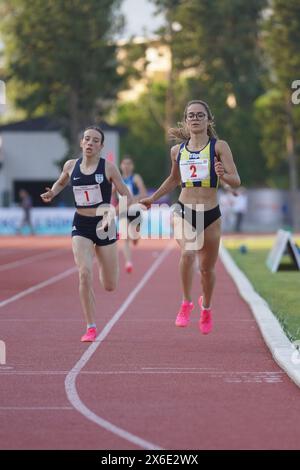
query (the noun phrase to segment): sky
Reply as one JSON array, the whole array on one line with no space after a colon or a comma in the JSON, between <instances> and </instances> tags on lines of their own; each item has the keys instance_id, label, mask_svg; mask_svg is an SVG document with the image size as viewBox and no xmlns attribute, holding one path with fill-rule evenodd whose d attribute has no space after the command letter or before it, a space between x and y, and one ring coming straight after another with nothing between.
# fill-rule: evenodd
<instances>
[{"instance_id":1,"label":"sky","mask_svg":"<svg viewBox=\"0 0 300 470\"><path fill-rule=\"evenodd\" d=\"M121 8L121 12L125 15L126 21L126 27L121 35L122 38L128 38L132 36L144 36L144 30L145 28L148 36L155 32L164 22L163 16L161 15L155 16L154 13L156 9L155 5L149 0L123 0ZM0 50L4 47L0 40Z\"/></svg>"},{"instance_id":2,"label":"sky","mask_svg":"<svg viewBox=\"0 0 300 470\"><path fill-rule=\"evenodd\" d=\"M126 22L126 26L121 34L121 38L128 38L132 36L150 36L154 33L156 29L163 25L164 20L162 15L154 15L156 8L154 4L149 0L122 0L121 12L125 15ZM3 44L0 40L0 50L3 49Z\"/></svg>"},{"instance_id":3,"label":"sky","mask_svg":"<svg viewBox=\"0 0 300 470\"><path fill-rule=\"evenodd\" d=\"M150 35L163 24L163 18L161 15L157 16L153 16L156 8L150 0L123 0L121 10L126 18L126 22L127 26L122 35L122 37L129 37L133 35L139 36L144 35L144 28L146 29L147 35Z\"/></svg>"}]
</instances>

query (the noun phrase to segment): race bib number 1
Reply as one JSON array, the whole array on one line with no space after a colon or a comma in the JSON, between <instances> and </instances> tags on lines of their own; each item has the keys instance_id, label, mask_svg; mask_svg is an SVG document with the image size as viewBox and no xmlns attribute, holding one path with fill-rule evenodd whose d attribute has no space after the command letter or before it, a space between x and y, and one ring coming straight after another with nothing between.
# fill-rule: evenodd
<instances>
[{"instance_id":1,"label":"race bib number 1","mask_svg":"<svg viewBox=\"0 0 300 470\"><path fill-rule=\"evenodd\" d=\"M99 204L103 201L100 185L98 184L94 184L96 185L77 186L73 186L73 190L75 201L76 201L76 205L81 206L87 207Z\"/></svg>"}]
</instances>

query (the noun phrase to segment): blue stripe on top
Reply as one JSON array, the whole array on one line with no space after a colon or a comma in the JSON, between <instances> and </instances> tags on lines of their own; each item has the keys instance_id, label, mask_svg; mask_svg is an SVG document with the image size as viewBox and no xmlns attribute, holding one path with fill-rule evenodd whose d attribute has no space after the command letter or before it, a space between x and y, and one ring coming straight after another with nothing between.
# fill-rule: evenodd
<instances>
[{"instance_id":1,"label":"blue stripe on top","mask_svg":"<svg viewBox=\"0 0 300 470\"><path fill-rule=\"evenodd\" d=\"M210 171L211 187L218 187L218 177L215 171L214 164L214 160L216 155L215 150L216 141L218 141L214 138L211 138L210 141Z\"/></svg>"},{"instance_id":2,"label":"blue stripe on top","mask_svg":"<svg viewBox=\"0 0 300 470\"><path fill-rule=\"evenodd\" d=\"M134 175L130 175L129 177L125 178L123 178L123 180L125 184L128 188L134 197L135 196L139 194L139 190L135 182L134 181Z\"/></svg>"}]
</instances>

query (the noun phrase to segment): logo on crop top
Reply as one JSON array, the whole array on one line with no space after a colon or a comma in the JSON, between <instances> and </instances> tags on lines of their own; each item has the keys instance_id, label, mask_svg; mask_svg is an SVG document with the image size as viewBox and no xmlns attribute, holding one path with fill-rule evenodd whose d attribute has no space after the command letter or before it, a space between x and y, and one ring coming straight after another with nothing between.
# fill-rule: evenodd
<instances>
[{"instance_id":1,"label":"logo on crop top","mask_svg":"<svg viewBox=\"0 0 300 470\"><path fill-rule=\"evenodd\" d=\"M199 153L190 153L189 158L189 160L199 159Z\"/></svg>"},{"instance_id":2,"label":"logo on crop top","mask_svg":"<svg viewBox=\"0 0 300 470\"><path fill-rule=\"evenodd\" d=\"M95 174L95 179L98 184L101 184L103 182L104 178L103 174Z\"/></svg>"}]
</instances>

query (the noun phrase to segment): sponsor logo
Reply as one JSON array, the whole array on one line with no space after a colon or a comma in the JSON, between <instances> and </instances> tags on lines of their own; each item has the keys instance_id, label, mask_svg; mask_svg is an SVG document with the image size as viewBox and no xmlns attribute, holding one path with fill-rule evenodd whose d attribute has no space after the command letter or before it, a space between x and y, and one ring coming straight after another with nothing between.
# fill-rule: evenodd
<instances>
[{"instance_id":1,"label":"sponsor logo","mask_svg":"<svg viewBox=\"0 0 300 470\"><path fill-rule=\"evenodd\" d=\"M102 174L95 174L95 179L98 184L101 184L102 183L104 179L104 175Z\"/></svg>"},{"instance_id":2,"label":"sponsor logo","mask_svg":"<svg viewBox=\"0 0 300 470\"><path fill-rule=\"evenodd\" d=\"M77 180L81 178L79 177L73 177L73 180Z\"/></svg>"},{"instance_id":3,"label":"sponsor logo","mask_svg":"<svg viewBox=\"0 0 300 470\"><path fill-rule=\"evenodd\" d=\"M189 157L189 160L193 160L198 159L200 158L199 153L191 153Z\"/></svg>"},{"instance_id":4,"label":"sponsor logo","mask_svg":"<svg viewBox=\"0 0 300 470\"><path fill-rule=\"evenodd\" d=\"M76 231L77 230L76 226L73 226L72 229L72 231Z\"/></svg>"}]
</instances>

